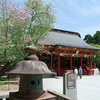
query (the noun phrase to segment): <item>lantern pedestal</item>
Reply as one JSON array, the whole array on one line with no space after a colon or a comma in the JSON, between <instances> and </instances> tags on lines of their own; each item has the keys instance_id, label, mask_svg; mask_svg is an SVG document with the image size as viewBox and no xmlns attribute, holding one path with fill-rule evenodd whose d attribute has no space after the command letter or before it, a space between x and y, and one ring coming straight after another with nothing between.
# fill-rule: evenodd
<instances>
[{"instance_id":1,"label":"lantern pedestal","mask_svg":"<svg viewBox=\"0 0 100 100\"><path fill-rule=\"evenodd\" d=\"M15 92L10 93L10 97L9 100L56 100L56 96L53 95L47 92L43 91L44 93L42 95L38 95L38 93L34 94L18 94L18 92L17 92L13 93Z\"/></svg>"}]
</instances>

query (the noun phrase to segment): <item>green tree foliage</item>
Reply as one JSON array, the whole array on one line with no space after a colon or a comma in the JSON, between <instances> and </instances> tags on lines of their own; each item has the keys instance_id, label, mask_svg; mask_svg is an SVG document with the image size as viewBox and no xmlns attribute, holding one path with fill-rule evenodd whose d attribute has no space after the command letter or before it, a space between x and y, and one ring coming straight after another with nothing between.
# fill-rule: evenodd
<instances>
[{"instance_id":1,"label":"green tree foliage","mask_svg":"<svg viewBox=\"0 0 100 100\"><path fill-rule=\"evenodd\" d=\"M96 65L100 70L100 52L97 53L92 56L92 60L93 64L97 64ZM96 44L89 44L95 47L100 48L100 45Z\"/></svg>"},{"instance_id":2,"label":"green tree foliage","mask_svg":"<svg viewBox=\"0 0 100 100\"><path fill-rule=\"evenodd\" d=\"M30 16L30 21L31 25L30 23L29 27L27 27L27 31L30 35L34 37L34 43L36 44L38 40L38 38L39 40L41 36L46 34L47 32L53 28L53 24L55 21L54 10L53 8L52 10L53 6L50 2L46 7L43 1L41 0L27 0L27 2L25 4L27 9L31 10L32 11L30 15L31 17Z\"/></svg>"},{"instance_id":3,"label":"green tree foliage","mask_svg":"<svg viewBox=\"0 0 100 100\"><path fill-rule=\"evenodd\" d=\"M26 46L34 44L34 45L38 45L38 40L42 37L46 35L47 35L48 31L50 31L53 27L53 25L55 22L54 10L52 4L43 4L45 3L41 0L27 0L25 4L25 7L21 9L16 5L13 4L13 2L8 2L8 0L0 0L0 36L0 61L4 66L0 72L0 76L2 76L5 72L10 70L18 61L22 60L25 55L24 51L23 50Z\"/></svg>"},{"instance_id":4,"label":"green tree foliage","mask_svg":"<svg viewBox=\"0 0 100 100\"><path fill-rule=\"evenodd\" d=\"M96 31L96 33L92 36L89 34L86 35L84 39L85 42L95 47L100 48L100 31ZM93 64L97 64L96 65L100 70L100 52L99 52L95 54L94 54L92 58L92 60Z\"/></svg>"},{"instance_id":5,"label":"green tree foliage","mask_svg":"<svg viewBox=\"0 0 100 100\"><path fill-rule=\"evenodd\" d=\"M96 31L96 33L92 36L89 34L86 35L84 39L85 42L95 47L100 48L100 31ZM93 60L93 64L97 64L96 65L99 69L100 65L100 52L99 52L95 54L94 54L92 58Z\"/></svg>"},{"instance_id":6,"label":"green tree foliage","mask_svg":"<svg viewBox=\"0 0 100 100\"><path fill-rule=\"evenodd\" d=\"M100 31L96 31L96 32L93 37L94 39L94 43L96 44L100 44Z\"/></svg>"},{"instance_id":7,"label":"green tree foliage","mask_svg":"<svg viewBox=\"0 0 100 100\"><path fill-rule=\"evenodd\" d=\"M96 31L96 33L92 36L89 34L85 35L84 41L87 43L98 44L100 44L100 31Z\"/></svg>"},{"instance_id":8,"label":"green tree foliage","mask_svg":"<svg viewBox=\"0 0 100 100\"><path fill-rule=\"evenodd\" d=\"M94 41L93 37L89 34L85 35L84 41L87 43L93 43Z\"/></svg>"}]
</instances>

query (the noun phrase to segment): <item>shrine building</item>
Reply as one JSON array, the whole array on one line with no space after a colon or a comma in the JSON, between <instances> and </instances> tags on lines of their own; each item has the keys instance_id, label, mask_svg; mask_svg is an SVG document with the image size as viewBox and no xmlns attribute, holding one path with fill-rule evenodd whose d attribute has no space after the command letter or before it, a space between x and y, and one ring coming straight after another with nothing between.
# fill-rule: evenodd
<instances>
[{"instance_id":1,"label":"shrine building","mask_svg":"<svg viewBox=\"0 0 100 100\"><path fill-rule=\"evenodd\" d=\"M81 38L80 34L76 32L68 31L57 29L53 29L53 30L49 32L47 36L40 41L40 43L43 49L47 51L47 53L45 52L39 53L39 58L40 60L45 62L49 68L50 69L56 72L58 76L62 75L69 70L72 71L73 71L75 67L79 68L79 66L82 66L83 69L84 65L88 65L90 68L91 70L93 66L92 62L92 58L93 54L94 54L100 51L100 48L97 48L92 46L88 44Z\"/></svg>"}]
</instances>

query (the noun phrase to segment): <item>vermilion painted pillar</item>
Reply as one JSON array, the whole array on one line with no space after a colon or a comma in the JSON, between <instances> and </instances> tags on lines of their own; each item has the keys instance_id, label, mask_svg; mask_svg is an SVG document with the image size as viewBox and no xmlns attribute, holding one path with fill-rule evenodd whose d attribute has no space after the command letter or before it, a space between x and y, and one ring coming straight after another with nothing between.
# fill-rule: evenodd
<instances>
[{"instance_id":1,"label":"vermilion painted pillar","mask_svg":"<svg viewBox=\"0 0 100 100\"><path fill-rule=\"evenodd\" d=\"M39 59L41 62L42 60L42 54L40 54Z\"/></svg>"},{"instance_id":2,"label":"vermilion painted pillar","mask_svg":"<svg viewBox=\"0 0 100 100\"><path fill-rule=\"evenodd\" d=\"M92 57L90 57L90 69L92 69Z\"/></svg>"},{"instance_id":3,"label":"vermilion painted pillar","mask_svg":"<svg viewBox=\"0 0 100 100\"><path fill-rule=\"evenodd\" d=\"M90 58L87 58L86 63L87 66L88 64L88 59Z\"/></svg>"},{"instance_id":4,"label":"vermilion painted pillar","mask_svg":"<svg viewBox=\"0 0 100 100\"><path fill-rule=\"evenodd\" d=\"M82 57L80 57L80 64L81 68L83 65L82 61Z\"/></svg>"},{"instance_id":5,"label":"vermilion painted pillar","mask_svg":"<svg viewBox=\"0 0 100 100\"><path fill-rule=\"evenodd\" d=\"M52 66L53 66L52 61L52 53L51 56L51 69L53 69Z\"/></svg>"},{"instance_id":6,"label":"vermilion painted pillar","mask_svg":"<svg viewBox=\"0 0 100 100\"><path fill-rule=\"evenodd\" d=\"M70 56L70 68L72 71L72 56Z\"/></svg>"},{"instance_id":7,"label":"vermilion painted pillar","mask_svg":"<svg viewBox=\"0 0 100 100\"><path fill-rule=\"evenodd\" d=\"M60 76L60 53L58 56L58 76Z\"/></svg>"}]
</instances>

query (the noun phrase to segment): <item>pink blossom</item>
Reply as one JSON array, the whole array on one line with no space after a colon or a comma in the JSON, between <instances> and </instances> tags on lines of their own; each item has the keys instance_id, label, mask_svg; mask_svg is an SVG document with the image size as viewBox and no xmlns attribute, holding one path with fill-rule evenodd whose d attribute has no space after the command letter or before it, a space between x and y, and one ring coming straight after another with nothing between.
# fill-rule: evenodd
<instances>
[{"instance_id":1,"label":"pink blossom","mask_svg":"<svg viewBox=\"0 0 100 100\"><path fill-rule=\"evenodd\" d=\"M27 38L30 42L31 38L29 35Z\"/></svg>"},{"instance_id":2,"label":"pink blossom","mask_svg":"<svg viewBox=\"0 0 100 100\"><path fill-rule=\"evenodd\" d=\"M11 34L9 33L5 34L8 36L6 37L11 37Z\"/></svg>"},{"instance_id":3,"label":"pink blossom","mask_svg":"<svg viewBox=\"0 0 100 100\"><path fill-rule=\"evenodd\" d=\"M13 4L11 1L10 4Z\"/></svg>"},{"instance_id":4,"label":"pink blossom","mask_svg":"<svg viewBox=\"0 0 100 100\"><path fill-rule=\"evenodd\" d=\"M8 20L8 25L11 26L13 26L13 24L9 21Z\"/></svg>"}]
</instances>

